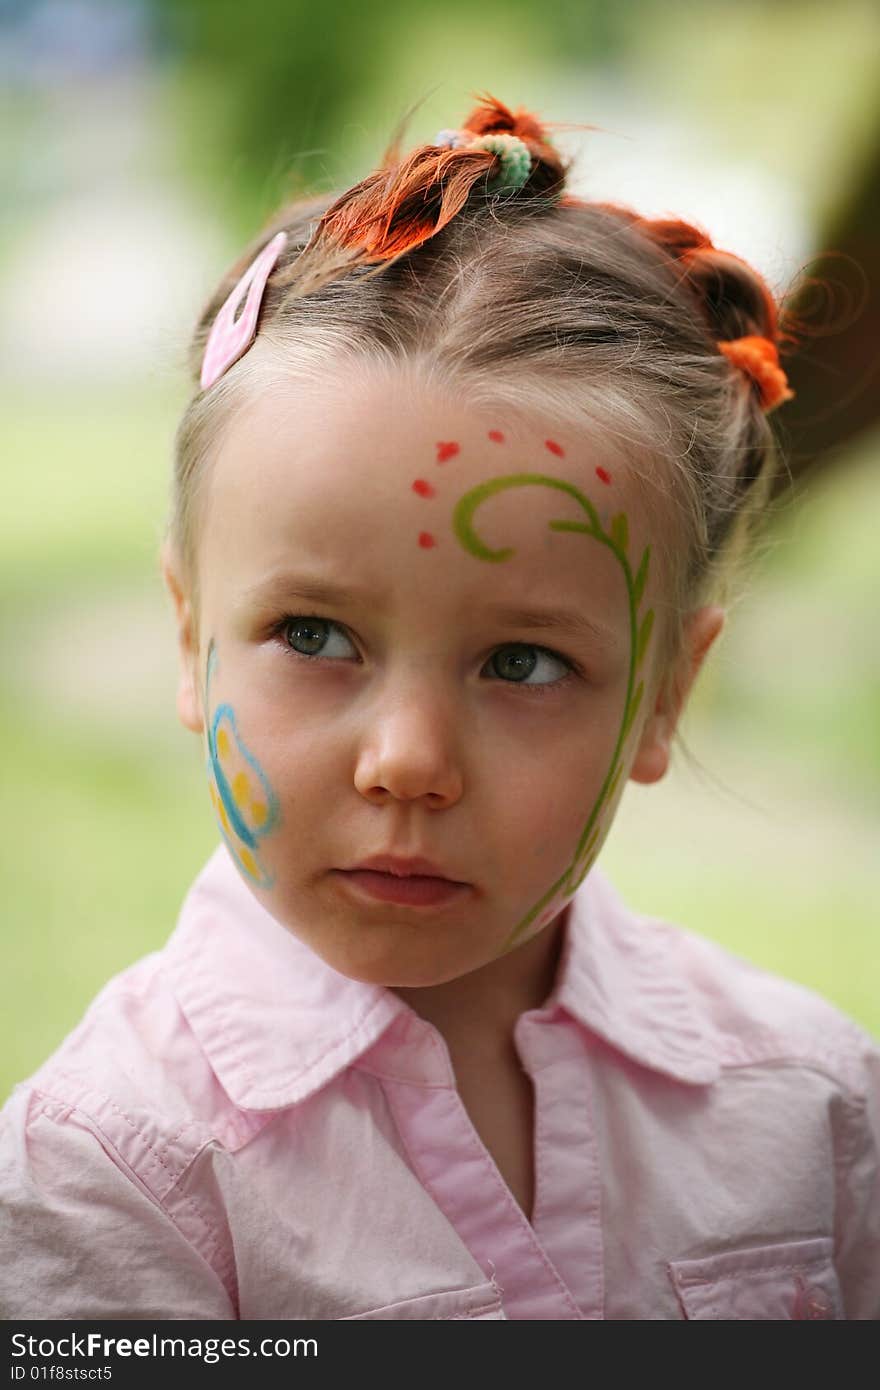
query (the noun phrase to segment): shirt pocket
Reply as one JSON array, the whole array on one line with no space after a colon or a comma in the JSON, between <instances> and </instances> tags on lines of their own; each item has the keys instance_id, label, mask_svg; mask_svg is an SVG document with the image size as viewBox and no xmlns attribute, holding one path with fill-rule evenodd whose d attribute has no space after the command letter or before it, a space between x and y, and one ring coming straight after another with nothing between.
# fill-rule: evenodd
<instances>
[{"instance_id":1,"label":"shirt pocket","mask_svg":"<svg viewBox=\"0 0 880 1390\"><path fill-rule=\"evenodd\" d=\"M833 1261L833 1242L829 1237L747 1248L696 1260L674 1261L669 1264L670 1274L687 1319L750 1320L843 1319L842 1297Z\"/></svg>"},{"instance_id":2,"label":"shirt pocket","mask_svg":"<svg viewBox=\"0 0 880 1390\"><path fill-rule=\"evenodd\" d=\"M498 1292L490 1281L471 1288L437 1292L398 1302L347 1317L341 1320L392 1319L437 1320L459 1320L463 1319L484 1320L506 1319Z\"/></svg>"}]
</instances>

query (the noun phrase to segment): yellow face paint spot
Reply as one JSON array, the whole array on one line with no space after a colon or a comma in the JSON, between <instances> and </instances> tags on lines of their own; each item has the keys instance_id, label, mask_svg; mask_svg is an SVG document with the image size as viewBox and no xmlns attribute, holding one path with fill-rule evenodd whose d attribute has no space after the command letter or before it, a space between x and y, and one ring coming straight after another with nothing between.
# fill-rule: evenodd
<instances>
[{"instance_id":1,"label":"yellow face paint spot","mask_svg":"<svg viewBox=\"0 0 880 1390\"><path fill-rule=\"evenodd\" d=\"M217 794L213 782L209 782L209 792L212 803L216 809L218 802Z\"/></svg>"},{"instance_id":2,"label":"yellow face paint spot","mask_svg":"<svg viewBox=\"0 0 880 1390\"><path fill-rule=\"evenodd\" d=\"M221 728L217 734L216 743L218 754L221 758L225 758L229 752L229 737L227 731Z\"/></svg>"},{"instance_id":3,"label":"yellow face paint spot","mask_svg":"<svg viewBox=\"0 0 880 1390\"><path fill-rule=\"evenodd\" d=\"M239 856L242 863L250 874L252 874L255 878L260 876L258 868L253 856L248 849L242 848L239 851Z\"/></svg>"},{"instance_id":4,"label":"yellow face paint spot","mask_svg":"<svg viewBox=\"0 0 880 1390\"><path fill-rule=\"evenodd\" d=\"M220 817L224 829L228 832L230 831L230 827L225 807L223 806L222 802L218 802L217 804Z\"/></svg>"},{"instance_id":5,"label":"yellow face paint spot","mask_svg":"<svg viewBox=\"0 0 880 1390\"><path fill-rule=\"evenodd\" d=\"M244 807L247 805L250 795L249 782L246 773L240 771L235 776L232 782L232 792L235 800L238 805Z\"/></svg>"},{"instance_id":6,"label":"yellow face paint spot","mask_svg":"<svg viewBox=\"0 0 880 1390\"><path fill-rule=\"evenodd\" d=\"M251 812L253 819L257 825L262 825L267 820L267 808L265 804L255 801L251 803Z\"/></svg>"}]
</instances>

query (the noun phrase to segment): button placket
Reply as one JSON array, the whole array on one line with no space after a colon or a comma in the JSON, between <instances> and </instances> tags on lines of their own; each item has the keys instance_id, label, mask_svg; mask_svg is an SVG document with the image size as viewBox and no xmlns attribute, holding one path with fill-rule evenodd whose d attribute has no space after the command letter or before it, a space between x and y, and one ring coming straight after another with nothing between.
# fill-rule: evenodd
<instances>
[{"instance_id":1,"label":"button placket","mask_svg":"<svg viewBox=\"0 0 880 1390\"><path fill-rule=\"evenodd\" d=\"M575 1301L522 1212L474 1128L454 1086L428 1088L384 1077L380 1081L414 1170L487 1278L493 1279L502 1295L505 1315L510 1319L547 1320L580 1320L582 1315Z\"/></svg>"},{"instance_id":2,"label":"button placket","mask_svg":"<svg viewBox=\"0 0 880 1390\"><path fill-rule=\"evenodd\" d=\"M584 1040L578 1025L570 1019L534 1011L519 1018L515 1034L516 1047L524 1067L532 1080L535 1097L535 1197L532 1221L535 1234L579 1306L582 1318L604 1318L604 1268L599 1148L595 1129L589 1066Z\"/></svg>"}]
</instances>

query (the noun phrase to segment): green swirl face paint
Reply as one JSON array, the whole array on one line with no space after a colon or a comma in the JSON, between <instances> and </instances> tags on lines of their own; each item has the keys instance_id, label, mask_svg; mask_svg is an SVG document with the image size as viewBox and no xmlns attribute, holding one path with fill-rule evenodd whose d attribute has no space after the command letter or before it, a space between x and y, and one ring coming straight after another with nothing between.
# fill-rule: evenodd
<instances>
[{"instance_id":1,"label":"green swirl face paint","mask_svg":"<svg viewBox=\"0 0 880 1390\"><path fill-rule=\"evenodd\" d=\"M612 801L622 775L625 745L639 710L644 692L644 680L635 681L644 661L654 625L654 609L643 609L650 559L650 545L644 549L635 572L629 559L629 528L626 513L621 511L612 516L606 528L591 501L575 486L566 480L541 473L522 473L495 477L469 490L457 501L452 514L452 530L459 543L468 553L488 564L506 563L516 554L510 546L494 549L485 544L475 529L475 512L494 497L511 488L538 487L554 489L575 500L584 516L582 520L559 519L548 522L549 529L578 536L606 547L617 561L625 583L629 616L629 660L626 691L615 748L603 784L587 815L570 863L564 872L529 909L513 929L503 946L505 952L520 943L532 925L545 926L584 880L598 854L606 827L602 815ZM601 481L611 482L607 472ZM563 452L558 445L551 452Z\"/></svg>"},{"instance_id":2,"label":"green swirl face paint","mask_svg":"<svg viewBox=\"0 0 880 1390\"><path fill-rule=\"evenodd\" d=\"M237 728L235 713L229 703L220 704L210 715L210 687L217 663L217 651L212 637L209 645L205 681L207 768L210 795L221 833L236 863L249 881L262 888L271 888L274 880L260 860L259 842L280 824L280 812L278 801L262 768L243 740Z\"/></svg>"}]
</instances>

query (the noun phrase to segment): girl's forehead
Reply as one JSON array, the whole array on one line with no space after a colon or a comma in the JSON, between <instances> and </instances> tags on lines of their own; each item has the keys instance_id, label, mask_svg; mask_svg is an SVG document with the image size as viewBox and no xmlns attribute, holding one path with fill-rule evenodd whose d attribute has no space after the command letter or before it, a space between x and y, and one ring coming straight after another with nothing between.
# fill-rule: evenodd
<instances>
[{"instance_id":1,"label":"girl's forehead","mask_svg":"<svg viewBox=\"0 0 880 1390\"><path fill-rule=\"evenodd\" d=\"M598 431L586 431L536 415L526 420L401 376L377 376L335 386L273 388L248 405L233 421L212 464L202 538L203 580L217 569L227 590L251 592L274 576L312 566L340 584L357 575L367 591L406 587L415 595L473 591L518 601L530 594L556 598L590 591L597 602L623 612L619 568L611 551L596 540L597 531L625 527L629 546L641 548L650 540L631 472L621 452Z\"/></svg>"}]
</instances>

